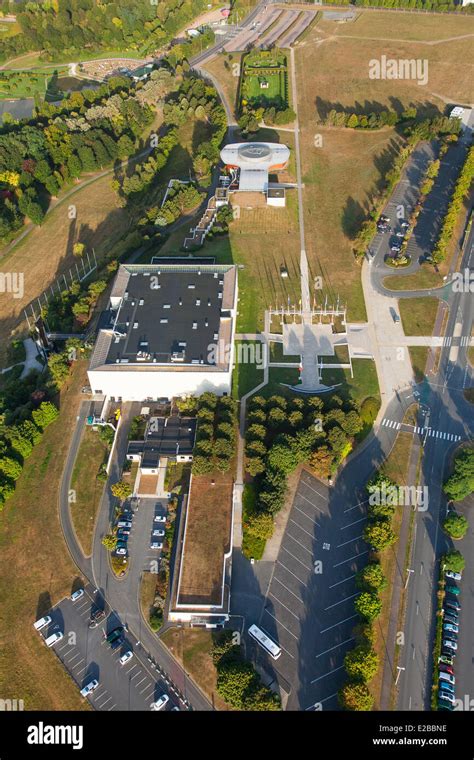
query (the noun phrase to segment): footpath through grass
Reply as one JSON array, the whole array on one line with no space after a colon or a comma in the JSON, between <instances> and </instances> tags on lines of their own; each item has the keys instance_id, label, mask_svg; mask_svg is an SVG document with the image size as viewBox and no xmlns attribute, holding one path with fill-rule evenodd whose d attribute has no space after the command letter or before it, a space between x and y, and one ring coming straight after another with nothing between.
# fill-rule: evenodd
<instances>
[{"instance_id":1,"label":"footpath through grass","mask_svg":"<svg viewBox=\"0 0 474 760\"><path fill-rule=\"evenodd\" d=\"M0 634L0 681L2 685L2 698L23 698L26 710L75 710L88 709L88 703L80 697L79 691L53 652L46 648L33 626L35 620L47 613L51 606L70 593L78 573L64 541L58 513L58 497L60 482L81 396L80 390L85 380L85 361L75 364L71 380L61 394L59 417L47 430L28 461L17 483L14 496L8 501L0 515Z\"/></svg>"}]
</instances>

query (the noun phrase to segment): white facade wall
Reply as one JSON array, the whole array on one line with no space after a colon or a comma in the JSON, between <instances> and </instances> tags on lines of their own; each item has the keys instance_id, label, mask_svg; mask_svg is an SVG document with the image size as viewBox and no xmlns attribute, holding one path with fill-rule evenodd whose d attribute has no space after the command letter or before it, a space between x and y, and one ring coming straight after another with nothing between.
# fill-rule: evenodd
<instances>
[{"instance_id":1,"label":"white facade wall","mask_svg":"<svg viewBox=\"0 0 474 760\"><path fill-rule=\"evenodd\" d=\"M205 392L211 392L221 395L225 392L231 394L232 363L228 372L217 371L212 372L174 371L157 371L155 367L148 372L141 369L137 371L92 370L88 372L89 383L93 393L102 393L107 396L117 398L121 397L123 401L141 401L163 397L169 398L191 394L200 395Z\"/></svg>"}]
</instances>

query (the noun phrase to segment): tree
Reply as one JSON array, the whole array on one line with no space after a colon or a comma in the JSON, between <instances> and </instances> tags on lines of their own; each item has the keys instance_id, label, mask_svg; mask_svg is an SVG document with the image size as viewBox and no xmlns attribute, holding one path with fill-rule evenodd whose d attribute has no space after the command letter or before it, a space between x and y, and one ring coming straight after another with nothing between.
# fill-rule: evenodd
<instances>
[{"instance_id":1,"label":"tree","mask_svg":"<svg viewBox=\"0 0 474 760\"><path fill-rule=\"evenodd\" d=\"M317 476L325 478L329 478L331 474L334 461L334 455L326 445L322 445L316 449L316 450L311 456L309 460L310 466Z\"/></svg>"},{"instance_id":2,"label":"tree","mask_svg":"<svg viewBox=\"0 0 474 760\"><path fill-rule=\"evenodd\" d=\"M372 623L380 613L382 608L382 603L377 594L370 592L362 592L356 600L354 605L357 612L366 620Z\"/></svg>"},{"instance_id":3,"label":"tree","mask_svg":"<svg viewBox=\"0 0 474 760\"><path fill-rule=\"evenodd\" d=\"M469 528L469 524L465 516L451 512L445 519L443 523L443 529L450 537L456 540L463 538Z\"/></svg>"},{"instance_id":4,"label":"tree","mask_svg":"<svg viewBox=\"0 0 474 760\"><path fill-rule=\"evenodd\" d=\"M114 551L116 547L117 543L117 537L111 534L106 534L102 539L102 543L105 547L107 549L110 551Z\"/></svg>"},{"instance_id":5,"label":"tree","mask_svg":"<svg viewBox=\"0 0 474 760\"><path fill-rule=\"evenodd\" d=\"M445 570L460 573L464 570L465 566L465 560L461 552L457 550L451 550L443 556L441 561L443 566Z\"/></svg>"},{"instance_id":6,"label":"tree","mask_svg":"<svg viewBox=\"0 0 474 760\"><path fill-rule=\"evenodd\" d=\"M200 455L196 455L193 457L192 470L193 475L201 475L206 474L212 471L212 461L209 457Z\"/></svg>"},{"instance_id":7,"label":"tree","mask_svg":"<svg viewBox=\"0 0 474 760\"><path fill-rule=\"evenodd\" d=\"M48 360L48 368L53 381L58 390L64 383L69 376L70 372L70 366L66 352L58 354L51 354Z\"/></svg>"},{"instance_id":8,"label":"tree","mask_svg":"<svg viewBox=\"0 0 474 760\"><path fill-rule=\"evenodd\" d=\"M52 402L46 401L41 403L39 407L32 412L32 418L37 427L43 430L51 424L58 416L59 412L55 405Z\"/></svg>"},{"instance_id":9,"label":"tree","mask_svg":"<svg viewBox=\"0 0 474 760\"><path fill-rule=\"evenodd\" d=\"M257 476L265 471L265 464L264 460L260 457L253 457L247 459L246 466L246 471L253 477Z\"/></svg>"},{"instance_id":10,"label":"tree","mask_svg":"<svg viewBox=\"0 0 474 760\"><path fill-rule=\"evenodd\" d=\"M262 512L251 515L248 519L246 526L248 532L253 536L260 539L265 540L269 539L273 535L274 523L272 515L267 513Z\"/></svg>"},{"instance_id":11,"label":"tree","mask_svg":"<svg viewBox=\"0 0 474 760\"><path fill-rule=\"evenodd\" d=\"M298 462L297 461L293 449L284 444L275 444L270 450L267 456L267 464L273 469L278 469L282 471L286 474L288 474L294 470Z\"/></svg>"},{"instance_id":12,"label":"tree","mask_svg":"<svg viewBox=\"0 0 474 760\"><path fill-rule=\"evenodd\" d=\"M132 492L132 488L130 484L125 482L122 480L111 485L111 490L112 494L122 502L131 496Z\"/></svg>"},{"instance_id":13,"label":"tree","mask_svg":"<svg viewBox=\"0 0 474 760\"><path fill-rule=\"evenodd\" d=\"M264 441L267 435L267 430L263 425L257 424L253 424L248 427L246 434L246 440L258 439Z\"/></svg>"},{"instance_id":14,"label":"tree","mask_svg":"<svg viewBox=\"0 0 474 760\"><path fill-rule=\"evenodd\" d=\"M356 128L359 124L359 119L357 115L355 114L351 114L347 122L347 127L352 128Z\"/></svg>"},{"instance_id":15,"label":"tree","mask_svg":"<svg viewBox=\"0 0 474 760\"><path fill-rule=\"evenodd\" d=\"M0 457L0 471L4 476L10 480L15 481L18 479L22 471L22 467L20 463L16 460L12 458L7 456Z\"/></svg>"},{"instance_id":16,"label":"tree","mask_svg":"<svg viewBox=\"0 0 474 760\"><path fill-rule=\"evenodd\" d=\"M454 472L447 480L444 485L444 491L450 500L461 501L474 491L474 449L463 449L456 457L454 461Z\"/></svg>"},{"instance_id":17,"label":"tree","mask_svg":"<svg viewBox=\"0 0 474 760\"><path fill-rule=\"evenodd\" d=\"M83 243L78 242L73 245L73 255L77 257L82 257L85 251L85 244Z\"/></svg>"},{"instance_id":18,"label":"tree","mask_svg":"<svg viewBox=\"0 0 474 760\"><path fill-rule=\"evenodd\" d=\"M364 539L369 545L374 547L377 550L382 550L391 545L396 541L396 537L391 527L390 519L379 519L377 520L371 520L366 526L364 530Z\"/></svg>"},{"instance_id":19,"label":"tree","mask_svg":"<svg viewBox=\"0 0 474 760\"><path fill-rule=\"evenodd\" d=\"M219 693L225 701L234 707L242 710L245 706L245 693L250 690L256 679L256 674L251 664L236 658L229 659L223 658L224 662L220 661L218 666L217 679L217 688Z\"/></svg>"},{"instance_id":20,"label":"tree","mask_svg":"<svg viewBox=\"0 0 474 760\"><path fill-rule=\"evenodd\" d=\"M347 653L344 659L344 666L349 677L357 681L367 682L373 678L377 671L379 663L379 659L377 653L370 647L364 645L360 645Z\"/></svg>"},{"instance_id":21,"label":"tree","mask_svg":"<svg viewBox=\"0 0 474 760\"><path fill-rule=\"evenodd\" d=\"M387 580L384 575L380 564L376 562L372 562L368 564L357 573L356 579L356 583L359 588L365 591L376 591L383 590L387 585Z\"/></svg>"},{"instance_id":22,"label":"tree","mask_svg":"<svg viewBox=\"0 0 474 760\"><path fill-rule=\"evenodd\" d=\"M339 702L342 708L346 710L357 711L371 711L374 703L374 698L365 683L353 682L349 682L341 689L338 695Z\"/></svg>"}]
</instances>

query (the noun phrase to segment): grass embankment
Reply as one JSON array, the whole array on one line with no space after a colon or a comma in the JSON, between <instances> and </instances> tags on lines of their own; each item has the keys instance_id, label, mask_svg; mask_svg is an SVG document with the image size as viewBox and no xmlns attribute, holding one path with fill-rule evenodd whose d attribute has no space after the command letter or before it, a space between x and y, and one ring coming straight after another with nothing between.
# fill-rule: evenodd
<instances>
[{"instance_id":1,"label":"grass embankment","mask_svg":"<svg viewBox=\"0 0 474 760\"><path fill-rule=\"evenodd\" d=\"M425 376L425 369L429 351L429 347L419 346L413 346L408 349L416 383L422 382Z\"/></svg>"},{"instance_id":2,"label":"grass embankment","mask_svg":"<svg viewBox=\"0 0 474 760\"><path fill-rule=\"evenodd\" d=\"M71 559L64 540L58 513L58 497L61 479L79 403L82 399L80 390L85 380L85 362L78 362L74 367L71 378L61 393L59 418L50 426L28 460L17 483L14 495L6 504L0 516L0 595L2 602L0 613L0 681L2 685L2 698L24 698L25 710L79 710L88 708L88 703L80 697L77 687L53 653L45 647L32 624L49 610L51 606L70 593L77 576L77 569Z\"/></svg>"},{"instance_id":3,"label":"grass embankment","mask_svg":"<svg viewBox=\"0 0 474 760\"><path fill-rule=\"evenodd\" d=\"M85 555L89 556L92 550L93 535L96 517L104 488L104 481L98 478L99 472L107 461L109 450L107 446L101 439L98 432L89 427L84 430L74 467L70 485L75 499L70 506L72 519L77 536Z\"/></svg>"},{"instance_id":4,"label":"grass embankment","mask_svg":"<svg viewBox=\"0 0 474 760\"><path fill-rule=\"evenodd\" d=\"M213 640L211 631L182 628L170 628L160 637L162 642L167 646L172 653L183 665L185 669L206 695L217 710L230 710L228 706L217 692L217 671L212 658Z\"/></svg>"},{"instance_id":5,"label":"grass embankment","mask_svg":"<svg viewBox=\"0 0 474 760\"><path fill-rule=\"evenodd\" d=\"M410 336L431 336L433 331L439 304L439 299L432 297L421 297L399 300L399 310L405 335Z\"/></svg>"},{"instance_id":6,"label":"grass embankment","mask_svg":"<svg viewBox=\"0 0 474 760\"><path fill-rule=\"evenodd\" d=\"M261 358L263 353L256 354L262 350L262 344L258 341L245 341L245 344L248 348L244 355L241 341L235 341L235 360L232 381L232 394L234 398L239 399L263 382L264 375L262 366L259 367L256 359ZM249 362L245 359L253 359Z\"/></svg>"}]
</instances>

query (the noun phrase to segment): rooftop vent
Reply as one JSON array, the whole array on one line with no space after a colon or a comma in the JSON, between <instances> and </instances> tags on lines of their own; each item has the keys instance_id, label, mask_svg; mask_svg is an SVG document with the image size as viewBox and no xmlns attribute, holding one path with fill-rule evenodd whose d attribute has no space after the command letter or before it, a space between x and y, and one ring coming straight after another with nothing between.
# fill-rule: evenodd
<instances>
[{"instance_id":1,"label":"rooftop vent","mask_svg":"<svg viewBox=\"0 0 474 760\"><path fill-rule=\"evenodd\" d=\"M217 280L218 274L216 271L213 276L215 280L216 278Z\"/></svg>"},{"instance_id":2,"label":"rooftop vent","mask_svg":"<svg viewBox=\"0 0 474 760\"><path fill-rule=\"evenodd\" d=\"M206 318L204 322L206 328L207 327L209 326L209 322L207 318Z\"/></svg>"},{"instance_id":3,"label":"rooftop vent","mask_svg":"<svg viewBox=\"0 0 474 760\"><path fill-rule=\"evenodd\" d=\"M188 289L195 289L195 284L188 284Z\"/></svg>"},{"instance_id":4,"label":"rooftop vent","mask_svg":"<svg viewBox=\"0 0 474 760\"><path fill-rule=\"evenodd\" d=\"M187 344L184 340L183 342L179 342L178 345L181 348L186 348Z\"/></svg>"},{"instance_id":5,"label":"rooftop vent","mask_svg":"<svg viewBox=\"0 0 474 760\"><path fill-rule=\"evenodd\" d=\"M139 305L140 306L144 305L144 299L140 299L139 302L138 306Z\"/></svg>"},{"instance_id":6,"label":"rooftop vent","mask_svg":"<svg viewBox=\"0 0 474 760\"><path fill-rule=\"evenodd\" d=\"M208 307L211 306L211 300L212 299L208 298L207 303Z\"/></svg>"},{"instance_id":7,"label":"rooftop vent","mask_svg":"<svg viewBox=\"0 0 474 760\"><path fill-rule=\"evenodd\" d=\"M179 306L182 306L182 298L180 297L178 302Z\"/></svg>"},{"instance_id":8,"label":"rooftop vent","mask_svg":"<svg viewBox=\"0 0 474 760\"><path fill-rule=\"evenodd\" d=\"M149 272L145 272L144 271L143 276L146 277L150 276L151 273Z\"/></svg>"},{"instance_id":9,"label":"rooftop vent","mask_svg":"<svg viewBox=\"0 0 474 760\"><path fill-rule=\"evenodd\" d=\"M138 327L138 322L134 322L133 327L133 329L137 329Z\"/></svg>"},{"instance_id":10,"label":"rooftop vent","mask_svg":"<svg viewBox=\"0 0 474 760\"><path fill-rule=\"evenodd\" d=\"M200 299L196 299L195 305L198 306L202 305L201 304L201 300Z\"/></svg>"},{"instance_id":11,"label":"rooftop vent","mask_svg":"<svg viewBox=\"0 0 474 760\"><path fill-rule=\"evenodd\" d=\"M163 304L163 309L169 309L171 308L171 304L166 303L168 304Z\"/></svg>"},{"instance_id":12,"label":"rooftop vent","mask_svg":"<svg viewBox=\"0 0 474 760\"><path fill-rule=\"evenodd\" d=\"M168 323L168 319L160 319L160 324L166 324Z\"/></svg>"},{"instance_id":13,"label":"rooftop vent","mask_svg":"<svg viewBox=\"0 0 474 760\"><path fill-rule=\"evenodd\" d=\"M213 336L214 340L217 340L218 338L218 333L215 332Z\"/></svg>"},{"instance_id":14,"label":"rooftop vent","mask_svg":"<svg viewBox=\"0 0 474 760\"><path fill-rule=\"evenodd\" d=\"M195 330L197 329L198 325L198 324L195 320L192 325L192 329Z\"/></svg>"},{"instance_id":15,"label":"rooftop vent","mask_svg":"<svg viewBox=\"0 0 474 760\"><path fill-rule=\"evenodd\" d=\"M218 295L218 299L222 300L223 295L222 292L219 292Z\"/></svg>"}]
</instances>

